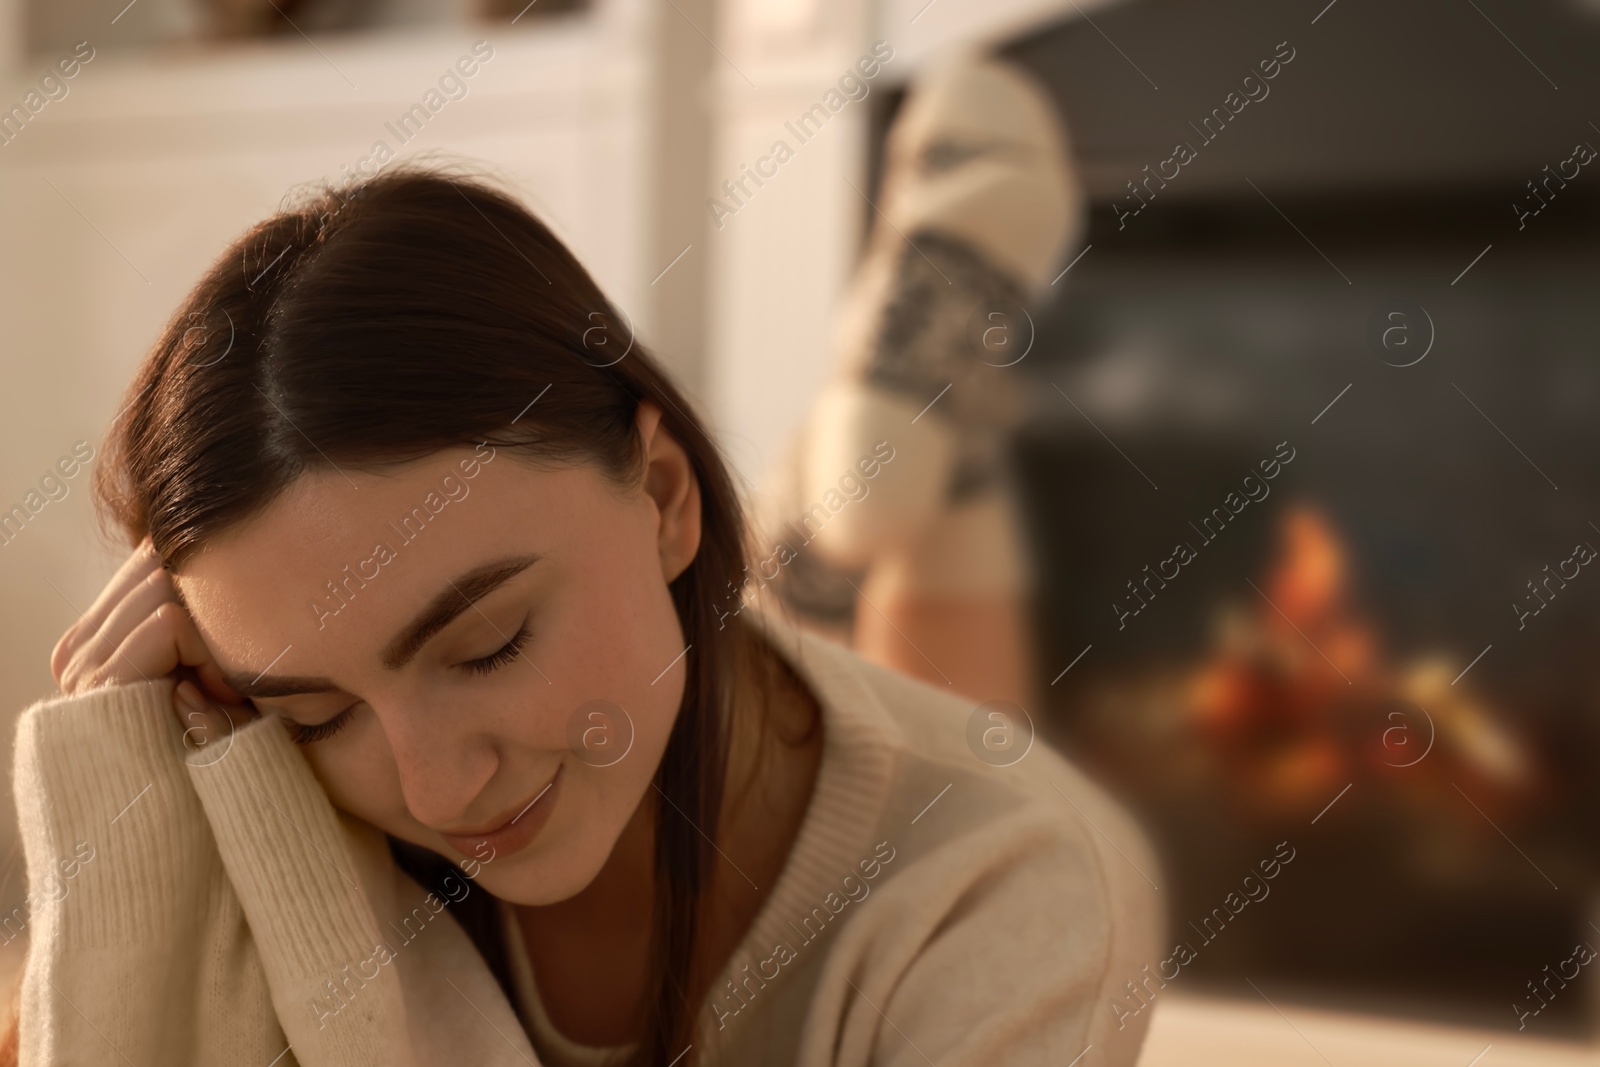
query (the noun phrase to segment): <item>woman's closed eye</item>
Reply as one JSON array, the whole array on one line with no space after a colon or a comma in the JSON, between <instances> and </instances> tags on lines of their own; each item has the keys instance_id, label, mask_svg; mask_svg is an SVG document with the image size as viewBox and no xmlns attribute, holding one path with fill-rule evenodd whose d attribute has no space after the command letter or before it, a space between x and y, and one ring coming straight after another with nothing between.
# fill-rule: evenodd
<instances>
[{"instance_id":1,"label":"woman's closed eye","mask_svg":"<svg viewBox=\"0 0 1600 1067\"><path fill-rule=\"evenodd\" d=\"M532 635L525 620L515 634L499 649L488 656L466 661L458 665L460 668L479 675L487 675L510 663L521 656L522 650Z\"/></svg>"},{"instance_id":2,"label":"woman's closed eye","mask_svg":"<svg viewBox=\"0 0 1600 1067\"><path fill-rule=\"evenodd\" d=\"M282 720L289 732L292 741L296 744L305 745L324 740L334 735L349 722L358 703L343 711L331 719L319 724L307 725L296 722L286 717Z\"/></svg>"},{"instance_id":3,"label":"woman's closed eye","mask_svg":"<svg viewBox=\"0 0 1600 1067\"><path fill-rule=\"evenodd\" d=\"M515 634L499 649L487 656L462 662L456 666L475 675L486 676L516 660L532 635L525 621ZM358 702L327 721L312 725L301 724L284 716L283 720L294 743L302 745L311 744L331 738L348 724L355 711L363 702Z\"/></svg>"}]
</instances>

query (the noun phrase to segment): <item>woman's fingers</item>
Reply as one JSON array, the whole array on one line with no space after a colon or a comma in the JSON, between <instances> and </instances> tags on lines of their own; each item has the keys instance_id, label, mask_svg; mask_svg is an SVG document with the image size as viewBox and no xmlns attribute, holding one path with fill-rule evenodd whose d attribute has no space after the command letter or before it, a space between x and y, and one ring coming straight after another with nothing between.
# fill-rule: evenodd
<instances>
[{"instance_id":1,"label":"woman's fingers","mask_svg":"<svg viewBox=\"0 0 1600 1067\"><path fill-rule=\"evenodd\" d=\"M219 759L226 751L227 740L237 728L257 717L255 710L248 705L219 703L209 700L191 681L183 680L175 688L173 696L174 709L184 730L184 741L194 750L215 751Z\"/></svg>"},{"instance_id":2,"label":"woman's fingers","mask_svg":"<svg viewBox=\"0 0 1600 1067\"><path fill-rule=\"evenodd\" d=\"M178 662L194 669L206 696L215 701L237 705L243 704L245 698L232 688L204 642L191 616L173 601L173 606L178 609L172 621L172 632Z\"/></svg>"},{"instance_id":3,"label":"woman's fingers","mask_svg":"<svg viewBox=\"0 0 1600 1067\"><path fill-rule=\"evenodd\" d=\"M175 600L164 601L135 626L109 658L75 678L70 693L167 677L184 665L194 669L210 696L186 678L180 680L173 693L173 706L185 731L185 742L196 749L231 734L232 729L258 716L255 710L227 685L187 612Z\"/></svg>"},{"instance_id":4,"label":"woman's fingers","mask_svg":"<svg viewBox=\"0 0 1600 1067\"><path fill-rule=\"evenodd\" d=\"M77 663L74 669L81 674L86 667L96 667L112 654L121 639L108 641L100 636L100 631L110 616L129 594L153 572L161 569L161 562L147 538L138 545L104 588L88 610L63 635L53 650L51 662L52 672L59 684L64 680L70 666L86 649L92 664Z\"/></svg>"},{"instance_id":5,"label":"woman's fingers","mask_svg":"<svg viewBox=\"0 0 1600 1067\"><path fill-rule=\"evenodd\" d=\"M62 638L52 656L52 670L64 693L73 695L93 689L159 679L176 673L195 678L184 692L203 706L213 704L231 707L231 718L252 718L256 711L229 684L186 609L178 601L174 584L146 537L103 590L93 606ZM181 716L189 711L177 703Z\"/></svg>"},{"instance_id":6,"label":"woman's fingers","mask_svg":"<svg viewBox=\"0 0 1600 1067\"><path fill-rule=\"evenodd\" d=\"M181 665L192 667L209 689L215 689L214 699L238 703L242 698L227 685L187 612L175 600L162 603L131 631L106 666L104 677L112 680L104 684L123 684L146 677L153 679L171 674ZM127 677L131 670L137 677Z\"/></svg>"},{"instance_id":7,"label":"woman's fingers","mask_svg":"<svg viewBox=\"0 0 1600 1067\"><path fill-rule=\"evenodd\" d=\"M162 562L147 535L133 550L128 558L110 580L81 620L81 624L92 632L101 628L114 610L141 581L145 580L152 571L161 569Z\"/></svg>"},{"instance_id":8,"label":"woman's fingers","mask_svg":"<svg viewBox=\"0 0 1600 1067\"><path fill-rule=\"evenodd\" d=\"M162 604L134 628L109 657L98 664L80 667L72 680L72 689L63 688L70 695L92 689L129 684L140 681L152 681L170 674L178 665L174 615L181 614L182 608L175 603Z\"/></svg>"},{"instance_id":9,"label":"woman's fingers","mask_svg":"<svg viewBox=\"0 0 1600 1067\"><path fill-rule=\"evenodd\" d=\"M85 655L98 661L109 658L131 633L163 603L175 599L169 577L164 569L157 567L149 572L142 580L128 590L123 600L115 606L83 649Z\"/></svg>"}]
</instances>

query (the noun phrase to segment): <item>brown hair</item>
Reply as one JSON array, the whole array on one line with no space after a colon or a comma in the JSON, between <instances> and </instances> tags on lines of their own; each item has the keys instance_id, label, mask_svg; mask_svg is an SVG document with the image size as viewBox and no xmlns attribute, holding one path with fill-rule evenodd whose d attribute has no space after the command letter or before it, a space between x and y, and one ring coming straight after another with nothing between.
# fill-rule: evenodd
<instances>
[{"instance_id":1,"label":"brown hair","mask_svg":"<svg viewBox=\"0 0 1600 1067\"><path fill-rule=\"evenodd\" d=\"M689 645L685 694L654 783L671 804L655 804L655 896L649 984L631 1067L670 1063L691 1043L707 966L697 950L728 761L729 705L736 673L759 661L753 628L721 622L732 591L742 587L748 546L743 509L721 456L687 401L566 247L527 209L483 180L401 165L346 190L323 187L249 230L225 252L179 308L132 380L94 479L101 517L132 543L147 534L173 572L209 538L258 514L304 472L332 467L373 468L416 459L442 448L490 443L544 463L592 462L619 486L636 481L644 461L634 417L643 398L662 407L662 424L691 459L702 502L702 536L696 558L669 588ZM479 892L452 908L514 1004L493 897ZM440 856L390 839L395 860L427 888L455 869Z\"/></svg>"}]
</instances>

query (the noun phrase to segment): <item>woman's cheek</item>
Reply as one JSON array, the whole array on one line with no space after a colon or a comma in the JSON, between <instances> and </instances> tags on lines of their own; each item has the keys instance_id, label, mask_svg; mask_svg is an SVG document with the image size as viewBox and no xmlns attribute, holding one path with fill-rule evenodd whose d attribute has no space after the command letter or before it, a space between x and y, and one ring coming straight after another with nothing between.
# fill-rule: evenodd
<instances>
[{"instance_id":1,"label":"woman's cheek","mask_svg":"<svg viewBox=\"0 0 1600 1067\"><path fill-rule=\"evenodd\" d=\"M652 751L656 737L666 737L682 696L687 667L697 650L687 649L670 592L660 581L659 568L636 563L632 566L595 566L586 577L594 595L582 598L567 632L576 636L556 662L570 682L570 715L585 715L587 702L614 704L627 719L619 733L633 732L633 746L626 759L635 760Z\"/></svg>"},{"instance_id":2,"label":"woman's cheek","mask_svg":"<svg viewBox=\"0 0 1600 1067\"><path fill-rule=\"evenodd\" d=\"M399 786L397 770L381 729L363 729L362 734L373 733L376 737L337 737L337 743L328 742L303 746L302 750L312 771L335 808L357 817L397 836L405 836L413 821L408 817ZM346 732L356 728L352 723Z\"/></svg>"}]
</instances>

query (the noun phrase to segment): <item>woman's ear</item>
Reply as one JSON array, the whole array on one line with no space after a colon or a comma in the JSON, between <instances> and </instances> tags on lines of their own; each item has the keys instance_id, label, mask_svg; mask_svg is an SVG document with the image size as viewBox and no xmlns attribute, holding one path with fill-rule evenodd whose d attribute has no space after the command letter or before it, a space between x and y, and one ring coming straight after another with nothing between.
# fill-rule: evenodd
<instances>
[{"instance_id":1,"label":"woman's ear","mask_svg":"<svg viewBox=\"0 0 1600 1067\"><path fill-rule=\"evenodd\" d=\"M698 479L688 453L661 423L662 409L652 401L642 400L639 405L636 420L647 463L643 489L654 503L657 513L657 544L664 577L669 584L687 568L697 554L701 536L701 504Z\"/></svg>"}]
</instances>

